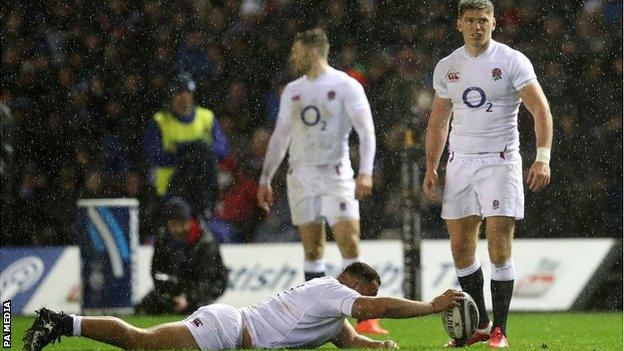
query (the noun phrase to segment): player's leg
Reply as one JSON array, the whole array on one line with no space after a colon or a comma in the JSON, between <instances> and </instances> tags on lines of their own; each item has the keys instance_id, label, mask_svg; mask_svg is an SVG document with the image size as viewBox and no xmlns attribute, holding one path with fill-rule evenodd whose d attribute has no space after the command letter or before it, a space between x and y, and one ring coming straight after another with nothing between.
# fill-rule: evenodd
<instances>
[{"instance_id":1,"label":"player's leg","mask_svg":"<svg viewBox=\"0 0 624 351\"><path fill-rule=\"evenodd\" d=\"M514 271L513 262L511 258L513 236L515 227L515 221L514 217L495 216L486 218L486 231L489 255L492 266L491 283L491 288L493 315L493 329L500 328L502 333L506 335L506 331L507 319L514 286Z\"/></svg>"},{"instance_id":2,"label":"player's leg","mask_svg":"<svg viewBox=\"0 0 624 351\"><path fill-rule=\"evenodd\" d=\"M360 236L360 223L359 219L342 219L331 226L332 232L335 241L340 251L343 260L342 264L343 268L352 263L360 261L360 250L359 246Z\"/></svg>"},{"instance_id":3,"label":"player's leg","mask_svg":"<svg viewBox=\"0 0 624 351\"><path fill-rule=\"evenodd\" d=\"M520 155L516 150L512 152L502 153L484 162L479 172L480 183L477 189L480 203L483 209L483 214L486 218L486 232L489 254L492 266L491 285L491 290L493 313L493 327L489 343L491 347L507 347L506 329L507 319L514 283L514 270L511 258L513 234L515 227L515 220L523 218L524 214L524 199L522 177L522 163Z\"/></svg>"},{"instance_id":4,"label":"player's leg","mask_svg":"<svg viewBox=\"0 0 624 351\"><path fill-rule=\"evenodd\" d=\"M40 350L50 343L59 340L61 336L81 336L126 349L148 349L152 350L161 349L199 349L195 339L186 326L179 322L166 324L147 329L137 328L115 317L89 317L71 316L44 308L38 311L34 322L27 332L24 341L24 350Z\"/></svg>"},{"instance_id":5,"label":"player's leg","mask_svg":"<svg viewBox=\"0 0 624 351\"><path fill-rule=\"evenodd\" d=\"M322 198L322 208L321 213L326 217L331 228L334 239L341 253L343 267L355 262L360 261L360 237L359 202L353 198L350 199L338 196L327 196ZM363 334L388 334L388 330L382 328L378 319L370 319L366 320L358 320L357 324L355 328L358 333Z\"/></svg>"},{"instance_id":6,"label":"player's leg","mask_svg":"<svg viewBox=\"0 0 624 351\"><path fill-rule=\"evenodd\" d=\"M452 254L456 271L461 288L473 297L478 308L480 320L478 328L483 330L488 327L489 321L485 306L483 289L484 281L481 265L476 256L476 250L479 234L482 210L475 189L475 173L479 166L479 162L470 157L453 152L447 163L442 210L442 216L446 221L450 237ZM489 335L489 329L483 333Z\"/></svg>"},{"instance_id":7,"label":"player's leg","mask_svg":"<svg viewBox=\"0 0 624 351\"><path fill-rule=\"evenodd\" d=\"M318 185L316 181L319 178L315 170L304 169L290 171L287 177L287 182L288 198L292 223L297 227L303 247L304 253L304 273L306 281L312 279L324 276L326 268L324 258L324 248L326 239L325 224L320 214L321 202L320 197L316 195Z\"/></svg>"},{"instance_id":8,"label":"player's leg","mask_svg":"<svg viewBox=\"0 0 624 351\"><path fill-rule=\"evenodd\" d=\"M312 279L325 276L325 271L324 250L326 239L325 223L321 221L316 221L303 224L297 226L302 242L304 253L304 273L306 281Z\"/></svg>"},{"instance_id":9,"label":"player's leg","mask_svg":"<svg viewBox=\"0 0 624 351\"><path fill-rule=\"evenodd\" d=\"M481 264L476 255L476 250L478 241L481 219L479 216L469 216L464 218L447 220L447 227L450 235L451 249L456 271L461 288L473 297L479 311L479 329L487 329L489 321L485 305L484 296L484 279ZM488 329L487 334L490 334Z\"/></svg>"},{"instance_id":10,"label":"player's leg","mask_svg":"<svg viewBox=\"0 0 624 351\"><path fill-rule=\"evenodd\" d=\"M462 289L472 296L477 306L479 313L479 329L465 342L469 345L489 339L490 334L490 324L485 305L484 296L484 279L480 261L476 256L476 252L482 215L482 209L475 190L475 172L478 168L479 162L468 156L454 153L449 158L446 171L442 216L446 220L451 242L451 249L459 282ZM450 340L446 347L456 347L454 340Z\"/></svg>"},{"instance_id":11,"label":"player's leg","mask_svg":"<svg viewBox=\"0 0 624 351\"><path fill-rule=\"evenodd\" d=\"M135 327L116 317L82 317L81 326L81 336L129 350L155 350L178 349L199 349L197 343L188 328L180 322L174 322L160 325L145 329Z\"/></svg>"},{"instance_id":12,"label":"player's leg","mask_svg":"<svg viewBox=\"0 0 624 351\"><path fill-rule=\"evenodd\" d=\"M325 217L331 229L333 237L341 253L343 268L352 263L360 261L360 223L359 202L354 198L355 186L351 171L347 176L340 174L328 174L328 187L332 192L321 197L321 215Z\"/></svg>"}]
</instances>

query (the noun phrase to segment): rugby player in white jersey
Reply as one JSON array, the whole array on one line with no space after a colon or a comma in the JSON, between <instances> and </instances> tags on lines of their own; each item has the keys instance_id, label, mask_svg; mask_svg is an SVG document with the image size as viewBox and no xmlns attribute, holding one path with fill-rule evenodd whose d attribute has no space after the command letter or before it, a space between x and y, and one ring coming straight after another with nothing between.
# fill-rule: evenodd
<instances>
[{"instance_id":1,"label":"rugby player in white jersey","mask_svg":"<svg viewBox=\"0 0 624 351\"><path fill-rule=\"evenodd\" d=\"M437 64L434 73L435 94L427 130L426 147L427 168L423 186L425 194L433 200L437 199L435 188L438 184L437 171L451 123L442 210L450 234L452 255L461 287L475 299L480 313L480 329L468 340L468 344L489 340L489 347L508 347L506 332L507 317L514 285L514 268L511 255L511 249L515 221L524 217L524 200L522 176L522 162L519 152L519 133L517 127L518 110L522 101L534 118L537 155L527 174L527 187L536 193L550 183L549 161L552 137L552 119L547 100L537 80L531 63L525 55L491 39L496 25L493 6L489 0L459 0L457 27L462 34L465 44ZM483 218L492 270L491 279L491 293L493 304L493 323L488 320L483 295L483 275L479 261L475 255L480 226ZM455 346L451 340L447 346Z\"/></svg>"},{"instance_id":2,"label":"rugby player in white jersey","mask_svg":"<svg viewBox=\"0 0 624 351\"><path fill-rule=\"evenodd\" d=\"M238 349L253 349L315 348L329 342L340 348L364 348L395 349L399 346L392 340L377 341L358 334L345 318L350 317L367 319L374 318L411 318L440 312L459 303L463 296L461 292L450 289L428 303L397 298L376 297L381 282L378 273L365 263L357 262L345 268L337 278L329 277L317 278L268 299L260 304L238 309L224 304L215 304L202 307L182 321L169 323L146 329L137 328L115 317L93 317L68 315L43 308L37 312L38 316L24 338L26 351L37 351L64 336L80 336L130 350L192 349L211 350Z\"/></svg>"},{"instance_id":3,"label":"rugby player in white jersey","mask_svg":"<svg viewBox=\"0 0 624 351\"><path fill-rule=\"evenodd\" d=\"M287 191L292 220L300 235L304 251L304 271L306 280L325 276L324 250L325 242L325 220L328 223L343 258L343 267L360 259L359 242L360 233L359 202L372 192L372 172L375 153L375 136L370 106L362 86L354 79L343 72L330 67L327 62L329 43L324 31L318 28L296 34L291 50L290 61L293 73L301 77L287 84L281 94L278 118L267 149L257 195L260 206L268 212L274 200L271 185L272 179L288 150L289 154L287 182ZM349 155L348 139L352 129L358 133L360 158L358 175L355 181ZM358 321L356 328L361 333L387 334L386 330L381 328L377 320Z\"/></svg>"}]
</instances>

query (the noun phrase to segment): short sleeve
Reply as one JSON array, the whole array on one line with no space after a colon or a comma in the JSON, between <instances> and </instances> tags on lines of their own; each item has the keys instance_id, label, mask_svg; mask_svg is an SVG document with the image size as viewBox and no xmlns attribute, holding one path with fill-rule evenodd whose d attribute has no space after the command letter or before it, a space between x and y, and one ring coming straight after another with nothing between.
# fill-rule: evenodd
<instances>
[{"instance_id":1,"label":"short sleeve","mask_svg":"<svg viewBox=\"0 0 624 351\"><path fill-rule=\"evenodd\" d=\"M361 84L354 79L349 79L346 85L347 92L345 102L346 111L349 117L353 118L357 112L362 109L371 109L363 87Z\"/></svg>"},{"instance_id":2,"label":"short sleeve","mask_svg":"<svg viewBox=\"0 0 624 351\"><path fill-rule=\"evenodd\" d=\"M447 87L446 74L441 60L436 66L434 70L433 79L433 86L436 93L440 98L444 98L446 99L450 98L447 91Z\"/></svg>"},{"instance_id":3,"label":"short sleeve","mask_svg":"<svg viewBox=\"0 0 624 351\"><path fill-rule=\"evenodd\" d=\"M512 84L515 90L518 91L535 81L537 78L533 66L530 61L525 55L518 51L516 51L513 63L512 72Z\"/></svg>"},{"instance_id":4,"label":"short sleeve","mask_svg":"<svg viewBox=\"0 0 624 351\"><path fill-rule=\"evenodd\" d=\"M326 313L330 316L335 317L351 316L353 304L357 298L361 296L359 293L336 281L335 280L332 284L325 287L325 294L322 300L325 306Z\"/></svg>"}]
</instances>

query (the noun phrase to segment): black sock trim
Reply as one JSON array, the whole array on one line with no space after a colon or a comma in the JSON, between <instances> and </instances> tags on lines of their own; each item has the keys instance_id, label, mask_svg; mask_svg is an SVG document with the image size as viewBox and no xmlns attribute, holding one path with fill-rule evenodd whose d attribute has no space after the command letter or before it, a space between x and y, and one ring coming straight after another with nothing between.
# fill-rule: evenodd
<instances>
[{"instance_id":1,"label":"black sock trim","mask_svg":"<svg viewBox=\"0 0 624 351\"><path fill-rule=\"evenodd\" d=\"M325 272L324 271L322 272L304 272L304 275L305 281L308 281L312 279L323 277L325 276Z\"/></svg>"}]
</instances>

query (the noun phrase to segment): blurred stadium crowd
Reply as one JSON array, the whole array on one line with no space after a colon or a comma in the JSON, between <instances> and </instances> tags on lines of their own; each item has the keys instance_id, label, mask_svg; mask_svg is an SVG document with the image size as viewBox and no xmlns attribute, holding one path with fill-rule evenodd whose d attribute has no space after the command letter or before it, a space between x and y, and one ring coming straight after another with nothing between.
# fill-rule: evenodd
<instances>
[{"instance_id":1,"label":"blurred stadium crowd","mask_svg":"<svg viewBox=\"0 0 624 351\"><path fill-rule=\"evenodd\" d=\"M277 113L280 89L288 82L287 58L294 33L319 24L327 30L331 41L330 63L361 81L372 105L378 142L373 199L362 203L363 238L391 237L401 226L400 162L405 129L414 129L419 150L424 147L423 138L433 92L431 78L436 62L462 44L460 34L455 30L456 1L312 0L236 0L132 1L112 0L101 2L52 0L40 3L6 0L1 9L2 72L0 101L9 106L13 119L3 120L2 143L14 147L3 168L2 245L61 244L72 243L76 198L135 197L141 201L141 239L147 242L157 223L155 196L141 146L147 120L170 100L165 90L168 81L181 70L191 73L197 83L196 103L214 110L229 141L232 155L221 167L221 199L214 216L239 228L239 241L293 240L296 236L289 223L283 175L275 177L279 198L275 213L266 217L256 208L255 191L263 157ZM517 237L621 236L622 224L622 1L521 1L495 1L497 25L494 38L522 51L531 59L552 108L555 124L551 186L540 194L527 194L526 219L519 224ZM533 118L522 108L519 122L525 166L534 159ZM439 216L439 205L423 202L423 229L427 237L443 236L444 228Z\"/></svg>"}]
</instances>

